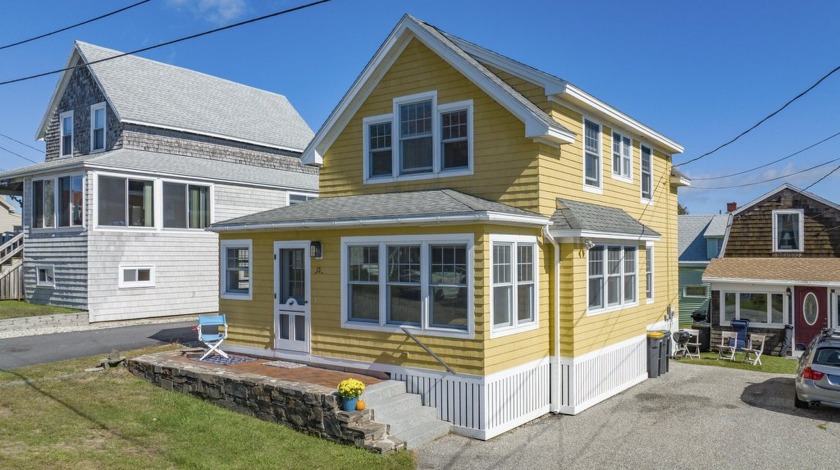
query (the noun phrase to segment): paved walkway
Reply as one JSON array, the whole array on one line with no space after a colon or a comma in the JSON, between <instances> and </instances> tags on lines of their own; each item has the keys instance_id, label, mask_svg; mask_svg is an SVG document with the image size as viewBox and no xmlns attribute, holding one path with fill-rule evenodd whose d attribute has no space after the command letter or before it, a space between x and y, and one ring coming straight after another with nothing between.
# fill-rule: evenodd
<instances>
[{"instance_id":1,"label":"paved walkway","mask_svg":"<svg viewBox=\"0 0 840 470\"><path fill-rule=\"evenodd\" d=\"M451 435L433 442L418 451L418 468L490 469L624 469L667 468L694 469L723 468L750 469L837 468L837 446L840 441L840 409L797 410L793 405L793 377L788 376L672 362L672 371L661 378L649 380L576 416L549 415L486 442Z\"/></svg>"}]
</instances>

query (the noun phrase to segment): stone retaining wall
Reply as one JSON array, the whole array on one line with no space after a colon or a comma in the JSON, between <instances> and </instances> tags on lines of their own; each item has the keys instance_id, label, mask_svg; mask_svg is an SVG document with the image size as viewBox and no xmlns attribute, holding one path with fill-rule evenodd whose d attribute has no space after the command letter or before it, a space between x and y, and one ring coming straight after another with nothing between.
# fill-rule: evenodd
<instances>
[{"instance_id":1,"label":"stone retaining wall","mask_svg":"<svg viewBox=\"0 0 840 470\"><path fill-rule=\"evenodd\" d=\"M167 390L190 394L237 412L253 416L262 420L283 424L296 430L342 444L350 444L379 453L389 453L405 448L405 443L387 435L387 425L371 421L371 410L345 412L340 410L338 397L332 389L318 385L301 383L251 374L195 366L167 358L173 354L168 352L141 356L127 361L126 365L133 374L149 381Z\"/></svg>"},{"instance_id":2,"label":"stone retaining wall","mask_svg":"<svg viewBox=\"0 0 840 470\"><path fill-rule=\"evenodd\" d=\"M87 312L73 314L61 314L25 317L4 320L0 320L0 333L9 331L28 330L33 330L49 328L61 328L68 327L85 326L89 324Z\"/></svg>"}]
</instances>

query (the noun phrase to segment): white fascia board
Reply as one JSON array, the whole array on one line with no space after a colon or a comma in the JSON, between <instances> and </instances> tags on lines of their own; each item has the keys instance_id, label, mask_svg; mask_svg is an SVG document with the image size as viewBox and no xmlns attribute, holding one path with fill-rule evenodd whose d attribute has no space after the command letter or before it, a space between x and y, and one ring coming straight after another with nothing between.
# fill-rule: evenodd
<instances>
[{"instance_id":1,"label":"white fascia board","mask_svg":"<svg viewBox=\"0 0 840 470\"><path fill-rule=\"evenodd\" d=\"M773 286L789 286L793 285L798 286L815 286L840 287L840 281L812 281L790 280L775 280L759 279L737 278L712 277L703 275L701 280L705 283L734 284L755 284Z\"/></svg>"},{"instance_id":2,"label":"white fascia board","mask_svg":"<svg viewBox=\"0 0 840 470\"><path fill-rule=\"evenodd\" d=\"M637 241L654 242L660 240L662 236L639 236L630 234L620 233L601 232L581 230L557 230L551 232L554 237L564 243L577 242L582 238L586 238L608 240Z\"/></svg>"},{"instance_id":3,"label":"white fascia board","mask_svg":"<svg viewBox=\"0 0 840 470\"><path fill-rule=\"evenodd\" d=\"M57 106L60 99L75 69L65 70L57 83L54 90L48 105L35 136L36 140L43 140L45 136L46 130L50 119ZM81 56L75 44L65 65L65 68L73 67L74 62Z\"/></svg>"},{"instance_id":4,"label":"white fascia board","mask_svg":"<svg viewBox=\"0 0 840 470\"><path fill-rule=\"evenodd\" d=\"M408 217L373 219L363 219L317 222L310 221L269 223L265 224L247 224L225 227L211 227L207 230L218 232L228 232L259 231L266 230L336 228L366 226L420 225L447 224L485 222L516 226L527 225L542 227L548 222L548 218L533 216L518 216L506 214L480 212L473 215L438 216L424 217Z\"/></svg>"}]
</instances>

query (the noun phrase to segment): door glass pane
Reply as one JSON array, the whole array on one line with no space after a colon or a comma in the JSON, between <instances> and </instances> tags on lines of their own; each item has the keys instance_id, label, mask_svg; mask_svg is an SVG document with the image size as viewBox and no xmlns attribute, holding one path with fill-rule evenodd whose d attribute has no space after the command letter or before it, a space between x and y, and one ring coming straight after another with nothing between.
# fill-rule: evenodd
<instances>
[{"instance_id":1,"label":"door glass pane","mask_svg":"<svg viewBox=\"0 0 840 470\"><path fill-rule=\"evenodd\" d=\"M813 325L817 322L819 314L819 310L817 296L813 293L808 293L805 297L803 304L803 315L805 322L809 325Z\"/></svg>"},{"instance_id":2,"label":"door glass pane","mask_svg":"<svg viewBox=\"0 0 840 470\"><path fill-rule=\"evenodd\" d=\"M279 314L279 330L278 334L280 338L286 340L290 339L290 320L288 314Z\"/></svg>"},{"instance_id":3,"label":"door glass pane","mask_svg":"<svg viewBox=\"0 0 840 470\"><path fill-rule=\"evenodd\" d=\"M305 251L302 247L297 249L281 249L280 252L281 263L280 296L279 300L281 304L286 304L290 298L294 298L297 305L304 305L305 301Z\"/></svg>"},{"instance_id":4,"label":"door glass pane","mask_svg":"<svg viewBox=\"0 0 840 470\"><path fill-rule=\"evenodd\" d=\"M297 315L294 317L295 333L295 341L306 341L306 318L301 315Z\"/></svg>"}]
</instances>

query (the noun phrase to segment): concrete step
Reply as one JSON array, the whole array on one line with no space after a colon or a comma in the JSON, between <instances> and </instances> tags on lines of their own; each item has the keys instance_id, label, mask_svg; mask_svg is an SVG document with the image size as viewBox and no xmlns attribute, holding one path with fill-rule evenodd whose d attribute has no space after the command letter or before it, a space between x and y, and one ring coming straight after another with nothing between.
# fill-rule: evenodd
<instances>
[{"instance_id":1,"label":"concrete step","mask_svg":"<svg viewBox=\"0 0 840 470\"><path fill-rule=\"evenodd\" d=\"M382 399L401 394L406 393L406 385L403 381L388 380L368 386L365 390L361 398L370 406L374 403L378 403Z\"/></svg>"},{"instance_id":2,"label":"concrete step","mask_svg":"<svg viewBox=\"0 0 840 470\"><path fill-rule=\"evenodd\" d=\"M419 395L403 393L403 394L393 396L383 400L375 402L373 405L369 405L373 411L375 420L387 423L389 419L395 418L400 418L406 413L415 412L423 406Z\"/></svg>"},{"instance_id":3,"label":"concrete step","mask_svg":"<svg viewBox=\"0 0 840 470\"><path fill-rule=\"evenodd\" d=\"M420 422L415 426L398 433L392 433L390 434L406 442L407 448L416 449L428 443L446 435L451 431L451 424L437 419L433 421L426 421Z\"/></svg>"},{"instance_id":4,"label":"concrete step","mask_svg":"<svg viewBox=\"0 0 840 470\"><path fill-rule=\"evenodd\" d=\"M415 408L407 409L401 413L388 416L387 423L390 427L389 434L393 435L397 435L422 423L427 422L441 422L437 416L437 409L430 407L423 406Z\"/></svg>"}]
</instances>

